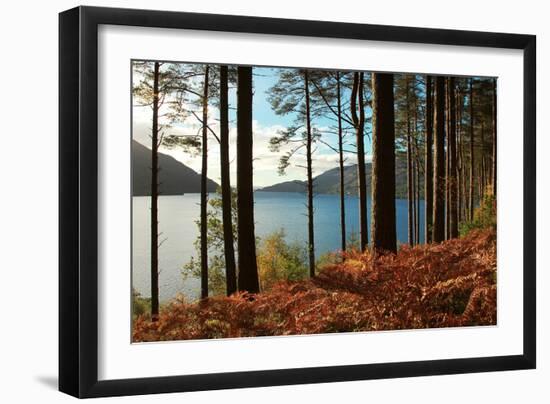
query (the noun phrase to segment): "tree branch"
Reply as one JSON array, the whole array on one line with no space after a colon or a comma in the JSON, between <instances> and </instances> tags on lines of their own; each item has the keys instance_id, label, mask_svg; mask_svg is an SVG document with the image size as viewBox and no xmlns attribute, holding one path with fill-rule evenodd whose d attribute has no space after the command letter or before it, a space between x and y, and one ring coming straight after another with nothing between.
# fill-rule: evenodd
<instances>
[{"instance_id":1,"label":"tree branch","mask_svg":"<svg viewBox=\"0 0 550 404\"><path fill-rule=\"evenodd\" d=\"M208 129L218 142L219 143L220 143L220 139L216 133L214 132L210 126L206 124L206 128ZM204 126L205 124L201 118L193 111L190 111L200 123Z\"/></svg>"}]
</instances>

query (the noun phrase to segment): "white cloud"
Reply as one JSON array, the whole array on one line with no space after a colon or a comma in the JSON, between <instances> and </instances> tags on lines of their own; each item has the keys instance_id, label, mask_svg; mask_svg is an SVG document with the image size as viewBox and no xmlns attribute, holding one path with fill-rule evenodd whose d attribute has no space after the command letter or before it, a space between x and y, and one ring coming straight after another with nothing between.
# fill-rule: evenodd
<instances>
[{"instance_id":1,"label":"white cloud","mask_svg":"<svg viewBox=\"0 0 550 404\"><path fill-rule=\"evenodd\" d=\"M284 181L306 180L306 157L303 151L296 153L292 159L292 164L288 167L284 176L278 174L279 158L291 149L290 145L283 146L279 152L272 152L269 148L269 140L285 127L281 125L264 126L255 120L253 124L254 142L254 184L257 188ZM325 145L319 143L316 147L316 152L313 157L313 174L317 175L338 166L339 160L338 154ZM137 109L145 110L146 108L134 108L134 126L133 138L147 147L151 147L150 133L151 129L151 113L150 108L146 114L142 111L136 112ZM208 142L208 177L218 182L220 181L220 163L219 144L213 135L209 134ZM201 156L192 154L179 149L167 149L162 147L161 152L170 155L187 166L198 172L201 170ZM195 135L200 132L201 124L194 116L189 116L185 123L165 129L165 134L182 135ZM235 184L236 172L235 154L236 150L236 129L234 125L230 129L230 146L231 176L232 184ZM217 134L219 130L218 113L217 108L210 108L209 115L209 125ZM346 165L355 164L357 156L353 153L345 153ZM370 155L366 159L370 161Z\"/></svg>"}]
</instances>

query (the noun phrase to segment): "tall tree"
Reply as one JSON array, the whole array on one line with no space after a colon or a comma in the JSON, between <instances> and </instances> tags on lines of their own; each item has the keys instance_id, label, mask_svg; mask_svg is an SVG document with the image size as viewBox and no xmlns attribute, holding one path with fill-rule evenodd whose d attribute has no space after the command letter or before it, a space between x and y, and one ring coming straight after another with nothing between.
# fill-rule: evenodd
<instances>
[{"instance_id":1,"label":"tall tree","mask_svg":"<svg viewBox=\"0 0 550 404\"><path fill-rule=\"evenodd\" d=\"M432 86L432 76L428 75L426 77L426 128L425 151L425 242L429 244L432 240L432 231L433 213L432 209L433 203L433 122L433 109Z\"/></svg>"},{"instance_id":2,"label":"tall tree","mask_svg":"<svg viewBox=\"0 0 550 404\"><path fill-rule=\"evenodd\" d=\"M210 292L219 291L220 265L225 272L224 280L227 294L236 291L234 247L235 239L230 217L232 216L229 154L228 81L234 80L234 75L228 76L230 72L227 66L221 66L217 69L203 64L172 64L170 70L175 78L172 87L174 93L170 104L171 108L169 114L174 121L185 122L186 116L193 116L201 125L198 133L172 134L164 136L162 145L168 149L179 148L194 155L201 154L204 176L201 173L201 181L207 181L208 140L210 135L220 145L221 203L219 207L222 217L219 229L227 233L225 239L221 238L223 247L219 256L208 250L212 233L216 233L216 227L207 208L208 204L218 207L216 202L208 203L208 194L201 191L201 218L198 222L199 229L198 246L199 260L190 267L198 266L198 276L201 280L201 296L206 297ZM208 123L208 109L211 102L217 104L220 112L220 131L218 135ZM202 240L207 239L206 250ZM205 231L207 238L202 237ZM220 264L220 256L224 263ZM206 210L206 220L203 218Z\"/></svg>"},{"instance_id":3,"label":"tall tree","mask_svg":"<svg viewBox=\"0 0 550 404\"><path fill-rule=\"evenodd\" d=\"M342 251L346 251L346 224L345 201L344 163L344 148L343 141L342 116L341 83L340 72L336 71L337 103L337 111L338 133L338 143L339 165L339 187L340 209L341 240L341 247Z\"/></svg>"},{"instance_id":4,"label":"tall tree","mask_svg":"<svg viewBox=\"0 0 550 404\"><path fill-rule=\"evenodd\" d=\"M491 118L492 124L492 173L492 193L496 198L497 192L497 79L493 77L492 82L492 120Z\"/></svg>"},{"instance_id":5,"label":"tall tree","mask_svg":"<svg viewBox=\"0 0 550 404\"><path fill-rule=\"evenodd\" d=\"M356 134L357 160L357 171L358 187L359 205L360 239L360 244L361 252L365 250L368 244L367 200L365 155L364 140L365 112L364 109L364 72L355 72L354 74L350 105L353 122Z\"/></svg>"},{"instance_id":6,"label":"tall tree","mask_svg":"<svg viewBox=\"0 0 550 404\"><path fill-rule=\"evenodd\" d=\"M202 101L202 141L201 176L200 211L200 245L201 255L200 259L201 263L201 298L208 298L208 251L207 228L207 215L208 193L207 187L208 151L208 100L209 78L209 65L205 65Z\"/></svg>"},{"instance_id":7,"label":"tall tree","mask_svg":"<svg viewBox=\"0 0 550 404\"><path fill-rule=\"evenodd\" d=\"M308 226L308 256L310 277L315 277L315 252L314 229L314 217L313 194L313 175L312 168L313 138L311 124L311 117L310 96L308 71L306 68L303 73L304 77L305 110L306 114L306 159L307 181L307 204Z\"/></svg>"},{"instance_id":8,"label":"tall tree","mask_svg":"<svg viewBox=\"0 0 550 404\"><path fill-rule=\"evenodd\" d=\"M424 186L424 156L419 150L424 141L422 125L425 125L425 109L418 100L425 98L425 82L421 76L412 74L396 74L394 87L395 109L396 150L398 161L405 161L405 190L407 202L407 223L406 228L407 242L412 246L420 242L420 224L421 220L420 209L420 195Z\"/></svg>"},{"instance_id":9,"label":"tall tree","mask_svg":"<svg viewBox=\"0 0 550 404\"><path fill-rule=\"evenodd\" d=\"M281 157L278 172L282 175L290 164L291 158L301 150L305 149L306 166L305 166L307 178L306 184L307 200L306 205L308 221L308 238L307 251L310 276L315 276L315 256L313 190L313 162L314 144L319 137L312 125L313 114L312 109L313 95L310 90L310 76L314 73L306 69L299 69L297 73L296 69L280 69L279 79L275 85L269 89L269 101L276 114L280 115L295 114L295 124L284 130L278 132L277 136L270 138L270 150L279 151L281 147L291 145L291 149Z\"/></svg>"},{"instance_id":10,"label":"tall tree","mask_svg":"<svg viewBox=\"0 0 550 404\"><path fill-rule=\"evenodd\" d=\"M160 245L159 240L158 197L160 193L159 185L159 169L158 150L164 139L164 130L170 126L171 120L167 117L166 104L176 81L169 65L165 66L160 62L134 61L133 66L134 71L132 92L136 102L136 106L145 107L150 107L152 112L151 135L151 211L150 221L151 241L150 247L151 253L150 267L151 283L151 317L154 322L158 319L159 307L159 259L158 250Z\"/></svg>"},{"instance_id":11,"label":"tall tree","mask_svg":"<svg viewBox=\"0 0 550 404\"><path fill-rule=\"evenodd\" d=\"M421 186L420 182L421 174L421 162L419 152L418 140L415 136L415 148L414 146L415 153L415 157L414 164L415 169L414 173L415 177L415 193L414 197L415 201L415 243L420 244L420 221L421 223L420 214L420 202Z\"/></svg>"},{"instance_id":12,"label":"tall tree","mask_svg":"<svg viewBox=\"0 0 550 404\"><path fill-rule=\"evenodd\" d=\"M151 163L151 317L154 322L158 319L159 309L158 263L158 195L159 191L158 186L158 148L160 143L159 138L159 124L158 120L159 114L159 87L160 65L159 61L154 63L153 84L153 99L152 136Z\"/></svg>"},{"instance_id":13,"label":"tall tree","mask_svg":"<svg viewBox=\"0 0 550 404\"><path fill-rule=\"evenodd\" d=\"M338 154L339 168L339 183L341 246L342 251L346 251L346 219L345 196L345 185L344 166L345 160L344 151L344 140L345 134L343 126L345 124L355 127L353 119L344 112L343 94L345 87L345 79L347 74L339 71L333 72L310 72L310 81L314 86L320 102L325 105L326 113L333 115L337 122L337 133L338 145L335 147L319 138L319 140ZM356 103L357 94L355 97L349 97ZM336 107L333 106L336 102Z\"/></svg>"},{"instance_id":14,"label":"tall tree","mask_svg":"<svg viewBox=\"0 0 550 404\"><path fill-rule=\"evenodd\" d=\"M449 171L447 180L449 185L449 237L454 238L458 237L458 213L457 208L458 186L457 178L456 127L456 111L455 80L453 76L448 79L449 105L449 130L448 134L449 140L449 147L448 151L449 157Z\"/></svg>"},{"instance_id":15,"label":"tall tree","mask_svg":"<svg viewBox=\"0 0 550 404\"><path fill-rule=\"evenodd\" d=\"M239 266L238 277L238 289L254 293L259 292L259 284L256 254L254 223L253 166L253 138L252 115L253 96L252 89L252 67L244 66L238 66L237 91L237 184L238 234L237 238Z\"/></svg>"},{"instance_id":16,"label":"tall tree","mask_svg":"<svg viewBox=\"0 0 550 404\"><path fill-rule=\"evenodd\" d=\"M487 166L486 159L485 134L485 124L483 119L481 119L480 126L480 132L479 130L480 136L480 160L479 165L480 163L479 185L479 194L481 198L484 193L487 185L486 180L487 182L486 170Z\"/></svg>"},{"instance_id":17,"label":"tall tree","mask_svg":"<svg viewBox=\"0 0 550 404\"><path fill-rule=\"evenodd\" d=\"M372 73L373 133L372 145L373 149L372 172L372 247L375 252L389 251L395 253L397 249L396 236L395 199L395 140L394 113L393 74L379 73Z\"/></svg>"},{"instance_id":18,"label":"tall tree","mask_svg":"<svg viewBox=\"0 0 550 404\"><path fill-rule=\"evenodd\" d=\"M413 186L414 182L413 175L412 148L411 121L410 111L411 107L410 94L410 75L406 75L405 80L405 106L406 112L405 116L406 122L406 144L407 150L406 154L407 162L407 196L408 210L407 208L408 216L408 242L410 246L414 245L414 202L413 198L414 192Z\"/></svg>"},{"instance_id":19,"label":"tall tree","mask_svg":"<svg viewBox=\"0 0 550 404\"><path fill-rule=\"evenodd\" d=\"M445 239L445 147L445 120L444 116L445 100L445 80L443 76L438 76L435 81L435 103L434 124L435 128L434 151L434 170L433 183L434 189L433 212L433 223L432 240L439 243Z\"/></svg>"},{"instance_id":20,"label":"tall tree","mask_svg":"<svg viewBox=\"0 0 550 404\"><path fill-rule=\"evenodd\" d=\"M415 202L414 211L415 234L414 239L416 244L420 244L420 176L421 178L420 170L422 166L419 145L419 123L419 112L418 97L416 93L418 82L418 77L414 75L414 81L413 114L414 130L413 130L414 172L414 193L413 197Z\"/></svg>"},{"instance_id":21,"label":"tall tree","mask_svg":"<svg viewBox=\"0 0 550 404\"><path fill-rule=\"evenodd\" d=\"M474 146L474 123L475 119L474 114L474 99L473 78L470 78L469 83L469 97L470 127L469 151L470 157L469 189L468 200L468 204L469 220L473 222L474 212L474 169L475 165Z\"/></svg>"},{"instance_id":22,"label":"tall tree","mask_svg":"<svg viewBox=\"0 0 550 404\"><path fill-rule=\"evenodd\" d=\"M445 80L445 132L446 136L445 139L446 143L445 150L446 150L445 157L445 185L445 239L450 239L450 184L449 180L450 172L450 136L449 137L450 129L450 101L449 80L448 76Z\"/></svg>"},{"instance_id":23,"label":"tall tree","mask_svg":"<svg viewBox=\"0 0 550 404\"><path fill-rule=\"evenodd\" d=\"M460 223L464 218L464 209L465 205L464 200L464 193L463 189L464 185L464 160L463 149L462 112L464 101L462 94L461 83L461 79L456 79L455 105L456 119L456 137L457 141L456 144L457 166L457 200L458 222Z\"/></svg>"},{"instance_id":24,"label":"tall tree","mask_svg":"<svg viewBox=\"0 0 550 404\"><path fill-rule=\"evenodd\" d=\"M221 174L222 214L224 241L224 252L226 272L226 282L227 286L226 291L228 296L237 291L236 266L234 248L234 244L232 220L232 195L230 177L229 142L229 127L228 82L228 67L221 64L219 73L220 77L220 92L219 96L220 112L220 152Z\"/></svg>"}]
</instances>

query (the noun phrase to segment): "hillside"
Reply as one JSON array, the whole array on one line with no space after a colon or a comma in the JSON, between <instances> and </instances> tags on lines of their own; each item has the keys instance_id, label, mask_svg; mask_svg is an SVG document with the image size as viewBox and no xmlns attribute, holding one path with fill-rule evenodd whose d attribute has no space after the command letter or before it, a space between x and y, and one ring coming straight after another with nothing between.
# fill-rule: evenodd
<instances>
[{"instance_id":1,"label":"hillside","mask_svg":"<svg viewBox=\"0 0 550 404\"><path fill-rule=\"evenodd\" d=\"M186 193L199 193L201 176L193 170L170 156L165 154L159 153L159 180L160 184L159 189L161 195L180 195ZM132 186L133 196L149 196L151 185L151 150L144 146L138 142L133 140L132 143ZM208 192L215 192L218 184L208 178L207 182L208 186L207 188Z\"/></svg>"},{"instance_id":2,"label":"hillside","mask_svg":"<svg viewBox=\"0 0 550 404\"><path fill-rule=\"evenodd\" d=\"M324 172L314 178L314 189L317 194L339 194L339 168L337 167ZM407 195L407 185L406 162L405 158L396 158L396 198L405 199ZM306 181L293 180L279 183L266 187L260 189L260 191L269 192L306 192ZM349 195L357 195L357 165L344 166L344 173L345 193ZM371 171L372 167L371 163L366 163L366 175L367 187L370 191L371 183ZM421 189L421 195L423 195L423 179L421 175L420 187Z\"/></svg>"},{"instance_id":3,"label":"hillside","mask_svg":"<svg viewBox=\"0 0 550 404\"><path fill-rule=\"evenodd\" d=\"M298 180L288 181L279 183L274 185L261 188L257 189L257 191L270 192L291 192L302 193L306 192L306 182Z\"/></svg>"},{"instance_id":4,"label":"hillside","mask_svg":"<svg viewBox=\"0 0 550 404\"><path fill-rule=\"evenodd\" d=\"M316 278L293 282L280 282L271 289L258 294L237 293L229 297L212 297L199 303L191 303L179 298L162 308L158 322L151 322L146 314L141 316L133 324L133 342L169 340L248 337L256 336L330 333L337 332L368 331L491 325L496 325L496 234L494 230L476 230L464 237L437 244L402 247L396 255L391 254L374 257L369 253L348 252L345 261L329 264L319 270Z\"/></svg>"}]
</instances>

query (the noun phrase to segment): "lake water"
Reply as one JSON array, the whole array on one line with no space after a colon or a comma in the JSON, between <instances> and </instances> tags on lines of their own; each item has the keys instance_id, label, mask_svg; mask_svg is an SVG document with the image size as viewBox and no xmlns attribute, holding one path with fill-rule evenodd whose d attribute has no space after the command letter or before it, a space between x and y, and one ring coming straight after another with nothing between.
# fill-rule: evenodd
<instances>
[{"instance_id":1,"label":"lake water","mask_svg":"<svg viewBox=\"0 0 550 404\"><path fill-rule=\"evenodd\" d=\"M188 194L179 196L159 196L159 240L164 240L159 250L159 291L161 303L170 300L180 292L190 299L197 299L200 293L200 283L198 279L188 279L184 281L181 272L183 266L196 253L193 244L198 234L198 229L195 223L200 213L199 194ZM261 237L283 228L288 241L307 242L306 194L296 193L255 192L255 209L256 235ZM143 296L150 296L150 197L133 197L133 269L133 288ZM314 200L315 214L315 247L317 258L324 253L340 249L340 212L338 195L317 195ZM346 227L348 238L353 234L357 235L359 230L358 215L358 198L354 196L346 196ZM397 237L399 242L407 243L407 200L396 200ZM424 231L424 201L420 201L420 237L422 242ZM371 203L369 199L368 204L370 213Z\"/></svg>"}]
</instances>

